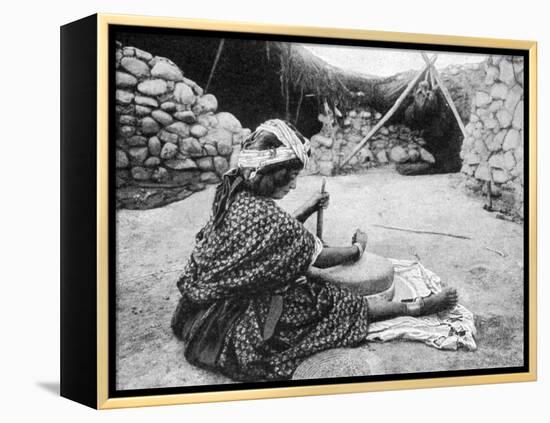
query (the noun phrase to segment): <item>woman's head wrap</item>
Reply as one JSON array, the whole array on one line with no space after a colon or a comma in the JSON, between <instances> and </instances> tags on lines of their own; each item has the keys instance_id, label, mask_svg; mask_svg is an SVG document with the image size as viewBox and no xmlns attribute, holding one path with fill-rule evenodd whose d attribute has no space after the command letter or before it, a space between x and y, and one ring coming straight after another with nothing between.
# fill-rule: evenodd
<instances>
[{"instance_id":1,"label":"woman's head wrap","mask_svg":"<svg viewBox=\"0 0 550 423\"><path fill-rule=\"evenodd\" d=\"M273 119L267 121L262 124L249 136L245 142L254 140L261 132L268 132L274 135L284 146L267 150L255 150L243 149L240 153L238 163L238 168L251 168L253 171L248 178L254 178L258 171L265 167L291 160L298 159L302 164L304 168L307 165L310 148L310 142L306 138L300 139L294 130L288 124L281 120L277 119Z\"/></svg>"},{"instance_id":2,"label":"woman's head wrap","mask_svg":"<svg viewBox=\"0 0 550 423\"><path fill-rule=\"evenodd\" d=\"M239 155L237 168L231 169L223 175L222 181L217 188L213 206L214 222L214 228L220 223L227 210L230 200L245 180L240 169L249 169L253 171L248 173L246 179L250 180L260 171L266 167L297 159L302 163L303 167L307 165L310 149L310 143L308 139L299 135L293 126L279 119L271 119L259 125L253 133L243 141L242 149ZM256 150L248 149L244 147L252 144L257 136L264 131L272 134L282 143L281 147L264 150Z\"/></svg>"}]
</instances>

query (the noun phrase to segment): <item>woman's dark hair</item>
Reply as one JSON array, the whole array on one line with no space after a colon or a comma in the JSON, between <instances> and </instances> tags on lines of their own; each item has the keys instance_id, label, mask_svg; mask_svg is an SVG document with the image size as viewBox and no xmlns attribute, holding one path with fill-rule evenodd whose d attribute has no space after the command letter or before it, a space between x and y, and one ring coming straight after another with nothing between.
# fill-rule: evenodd
<instances>
[{"instance_id":1,"label":"woman's dark hair","mask_svg":"<svg viewBox=\"0 0 550 423\"><path fill-rule=\"evenodd\" d=\"M243 184L243 188L249 190L258 195L269 197L280 187L287 185L291 181L292 173L300 170L304 167L302 163L298 158L293 160L269 166L262 169L252 178ZM282 146L282 144L274 134L267 132L260 132L252 139L245 141L243 148L254 150L266 150Z\"/></svg>"}]
</instances>

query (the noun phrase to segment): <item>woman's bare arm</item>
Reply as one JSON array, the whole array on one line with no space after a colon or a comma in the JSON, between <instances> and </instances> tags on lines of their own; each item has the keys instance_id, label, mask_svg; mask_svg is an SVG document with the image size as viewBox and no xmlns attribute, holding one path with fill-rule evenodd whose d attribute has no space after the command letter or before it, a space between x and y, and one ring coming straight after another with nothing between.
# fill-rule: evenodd
<instances>
[{"instance_id":1,"label":"woman's bare arm","mask_svg":"<svg viewBox=\"0 0 550 423\"><path fill-rule=\"evenodd\" d=\"M359 257L360 253L359 249L354 245L347 247L327 247L323 248L313 265L314 266L321 269L339 265L344 263L356 261Z\"/></svg>"},{"instance_id":2,"label":"woman's bare arm","mask_svg":"<svg viewBox=\"0 0 550 423\"><path fill-rule=\"evenodd\" d=\"M316 212L321 208L327 208L330 197L328 193L324 192L325 193L316 193L294 212L293 215L299 222L304 223L310 216Z\"/></svg>"},{"instance_id":3,"label":"woman's bare arm","mask_svg":"<svg viewBox=\"0 0 550 423\"><path fill-rule=\"evenodd\" d=\"M314 209L305 205L304 205L300 207L293 213L293 215L299 222L303 223L314 213Z\"/></svg>"},{"instance_id":4,"label":"woman's bare arm","mask_svg":"<svg viewBox=\"0 0 550 423\"><path fill-rule=\"evenodd\" d=\"M321 269L339 265L349 262L357 261L362 255L367 245L368 239L368 235L364 232L358 229L357 229L352 237L352 245L345 247L324 247L314 263L313 264L316 268Z\"/></svg>"}]
</instances>

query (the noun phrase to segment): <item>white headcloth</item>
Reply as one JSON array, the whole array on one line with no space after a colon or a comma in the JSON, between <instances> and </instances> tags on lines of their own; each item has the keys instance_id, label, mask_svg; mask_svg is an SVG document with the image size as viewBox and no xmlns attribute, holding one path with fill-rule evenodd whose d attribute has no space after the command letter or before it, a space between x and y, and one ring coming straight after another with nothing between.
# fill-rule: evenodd
<instances>
[{"instance_id":1,"label":"white headcloth","mask_svg":"<svg viewBox=\"0 0 550 423\"><path fill-rule=\"evenodd\" d=\"M306 139L303 141L297 136L293 129L288 126L284 121L277 119L273 119L265 122L257 127L253 134L251 134L252 139L258 133L262 131L271 132L284 146L266 150L251 150L245 149L241 150L238 161L238 168L248 168L253 170L249 178L254 177L259 170L267 166L287 161L298 158L302 162L304 167L308 164L308 153L310 149L310 142Z\"/></svg>"}]
</instances>

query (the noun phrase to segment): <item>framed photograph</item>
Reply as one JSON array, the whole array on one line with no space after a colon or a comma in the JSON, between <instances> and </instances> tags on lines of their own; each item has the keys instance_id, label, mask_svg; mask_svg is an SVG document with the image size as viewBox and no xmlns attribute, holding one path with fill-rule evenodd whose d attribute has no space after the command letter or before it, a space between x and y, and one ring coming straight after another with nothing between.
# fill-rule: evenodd
<instances>
[{"instance_id":1,"label":"framed photograph","mask_svg":"<svg viewBox=\"0 0 550 423\"><path fill-rule=\"evenodd\" d=\"M97 14L61 27L61 270L61 395L96 409L536 380L536 42L344 29L281 26Z\"/></svg>"}]
</instances>

